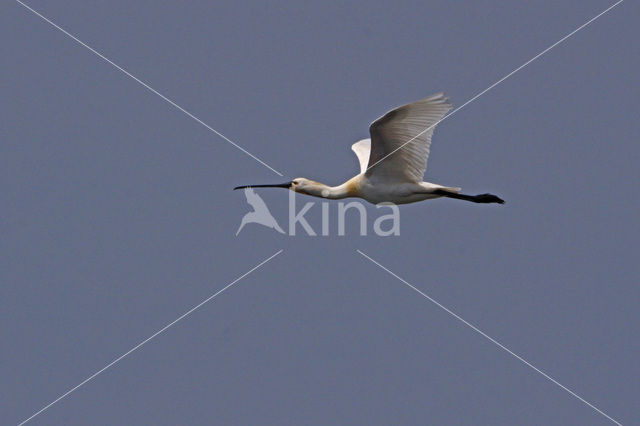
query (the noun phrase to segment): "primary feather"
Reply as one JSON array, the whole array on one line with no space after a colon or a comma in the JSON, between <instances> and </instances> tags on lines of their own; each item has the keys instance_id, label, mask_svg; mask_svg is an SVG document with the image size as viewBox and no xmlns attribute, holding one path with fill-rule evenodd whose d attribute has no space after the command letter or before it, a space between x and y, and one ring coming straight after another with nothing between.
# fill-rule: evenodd
<instances>
[{"instance_id":1,"label":"primary feather","mask_svg":"<svg viewBox=\"0 0 640 426\"><path fill-rule=\"evenodd\" d=\"M418 182L422 181L424 175L432 137L435 126L446 114L452 107L448 99L444 93L439 93L418 101L393 109L372 123L369 130L371 135L370 152L366 173L368 177L375 178L379 177L389 181L399 181Z\"/></svg>"}]
</instances>

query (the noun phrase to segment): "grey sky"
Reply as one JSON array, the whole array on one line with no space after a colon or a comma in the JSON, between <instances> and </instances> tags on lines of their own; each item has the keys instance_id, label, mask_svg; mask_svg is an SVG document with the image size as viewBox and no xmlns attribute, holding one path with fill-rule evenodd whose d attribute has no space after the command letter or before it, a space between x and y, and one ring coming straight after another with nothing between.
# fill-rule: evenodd
<instances>
[{"instance_id":1,"label":"grey sky","mask_svg":"<svg viewBox=\"0 0 640 426\"><path fill-rule=\"evenodd\" d=\"M290 237L253 224L234 235L248 207L242 193L230 190L236 185L284 180L11 0L0 5L2 87L0 161L2 173L2 284L0 288L0 423L18 423L281 248L282 254L33 420L33 424L611 424L605 418L466 327L355 252L360 249L626 425L638 422L637 400L640 395L638 254L640 204L635 195L640 158L637 3L627 1L436 128L425 180L461 187L470 193L493 192L508 201L503 207L439 200L401 207L401 237L359 237L353 216L348 237ZM65 2L32 0L28 4L283 173L337 184L359 170L349 145L366 136L369 123L390 108L444 90L456 107L614 2L431 2L291 3ZM282 189L259 192L276 218L286 224L288 195ZM308 215L311 223L320 224L319 206Z\"/></svg>"}]
</instances>

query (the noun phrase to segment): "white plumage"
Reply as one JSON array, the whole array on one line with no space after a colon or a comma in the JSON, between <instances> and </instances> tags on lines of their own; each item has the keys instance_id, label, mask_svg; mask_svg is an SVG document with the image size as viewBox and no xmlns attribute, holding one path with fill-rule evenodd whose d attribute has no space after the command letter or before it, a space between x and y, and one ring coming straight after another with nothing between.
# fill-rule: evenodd
<instances>
[{"instance_id":1,"label":"white plumage","mask_svg":"<svg viewBox=\"0 0 640 426\"><path fill-rule=\"evenodd\" d=\"M358 197L373 203L389 202L397 204L409 203L443 196L480 203L505 203L498 197L491 194L470 195L460 194L460 188L444 186L422 181L426 168L432 137L435 127L453 107L444 93L439 93L417 101L391 110L371 124L369 130L371 139L362 139L351 146L360 163L360 173L341 185L333 187L304 178L298 178L286 183L274 185L251 185L236 187L236 189L251 187L279 187L288 188L296 192L324 198L335 199Z\"/></svg>"},{"instance_id":2,"label":"white plumage","mask_svg":"<svg viewBox=\"0 0 640 426\"><path fill-rule=\"evenodd\" d=\"M426 170L426 165L430 150L431 140L435 126L446 114L452 107L444 93L440 93L415 102L405 105L392 110L373 122L369 129L371 137L371 153L369 157L367 177L379 176L385 179L402 181L421 182Z\"/></svg>"}]
</instances>

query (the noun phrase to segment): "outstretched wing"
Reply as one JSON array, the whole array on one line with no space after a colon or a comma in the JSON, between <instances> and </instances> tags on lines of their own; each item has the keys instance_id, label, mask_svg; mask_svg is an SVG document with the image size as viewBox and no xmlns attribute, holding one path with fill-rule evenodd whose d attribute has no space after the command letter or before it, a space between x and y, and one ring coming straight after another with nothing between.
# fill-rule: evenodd
<instances>
[{"instance_id":1,"label":"outstretched wing","mask_svg":"<svg viewBox=\"0 0 640 426\"><path fill-rule=\"evenodd\" d=\"M371 152L368 164L367 176L379 176L392 181L401 181L420 182L423 178L430 147L431 139L435 126L446 114L452 107L448 99L444 93L439 93L424 99L402 106L390 111L372 123L370 127L371 143Z\"/></svg>"},{"instance_id":2,"label":"outstretched wing","mask_svg":"<svg viewBox=\"0 0 640 426\"><path fill-rule=\"evenodd\" d=\"M371 139L363 139L353 144L351 148L357 156L360 166L361 174L366 172L369 160L371 147Z\"/></svg>"}]
</instances>

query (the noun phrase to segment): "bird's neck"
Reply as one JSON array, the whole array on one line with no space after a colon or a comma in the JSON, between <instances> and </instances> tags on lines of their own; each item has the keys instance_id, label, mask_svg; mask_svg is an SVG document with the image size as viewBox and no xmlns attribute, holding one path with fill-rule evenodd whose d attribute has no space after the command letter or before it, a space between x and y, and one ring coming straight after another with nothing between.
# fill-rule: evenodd
<instances>
[{"instance_id":1,"label":"bird's neck","mask_svg":"<svg viewBox=\"0 0 640 426\"><path fill-rule=\"evenodd\" d=\"M340 185L334 186L330 186L320 183L318 183L312 187L305 188L305 193L312 196L329 199L340 199L357 196L357 176Z\"/></svg>"}]
</instances>

